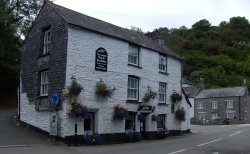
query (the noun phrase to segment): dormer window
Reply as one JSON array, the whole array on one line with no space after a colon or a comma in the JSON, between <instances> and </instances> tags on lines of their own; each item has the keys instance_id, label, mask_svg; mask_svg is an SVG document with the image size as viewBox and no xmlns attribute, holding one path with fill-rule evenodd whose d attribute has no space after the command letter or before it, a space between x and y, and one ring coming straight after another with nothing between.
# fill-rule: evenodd
<instances>
[{"instance_id":1,"label":"dormer window","mask_svg":"<svg viewBox=\"0 0 250 154\"><path fill-rule=\"evenodd\" d=\"M44 32L43 43L43 50L42 55L46 55L49 54L50 50L51 36L51 32L50 28L51 27L47 28L42 32Z\"/></svg>"},{"instance_id":2,"label":"dormer window","mask_svg":"<svg viewBox=\"0 0 250 154\"><path fill-rule=\"evenodd\" d=\"M129 45L128 61L128 63L132 65L139 66L139 48L138 47L133 45Z\"/></svg>"},{"instance_id":3,"label":"dormer window","mask_svg":"<svg viewBox=\"0 0 250 154\"><path fill-rule=\"evenodd\" d=\"M162 72L167 73L167 57L160 55L159 58L159 71Z\"/></svg>"}]
</instances>

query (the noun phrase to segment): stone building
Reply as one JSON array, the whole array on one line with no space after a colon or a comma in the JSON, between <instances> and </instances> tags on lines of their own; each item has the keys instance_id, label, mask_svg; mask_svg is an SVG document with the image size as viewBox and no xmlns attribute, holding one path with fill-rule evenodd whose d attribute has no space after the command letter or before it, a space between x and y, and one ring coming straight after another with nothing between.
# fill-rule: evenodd
<instances>
[{"instance_id":1,"label":"stone building","mask_svg":"<svg viewBox=\"0 0 250 154\"><path fill-rule=\"evenodd\" d=\"M143 139L157 139L157 132L167 130L171 133L190 130L189 118L186 114L186 121L182 122L175 118L175 114L171 112L171 103L170 96L173 90L177 92L181 92L181 58L167 47L148 37L94 18L87 16L66 8L62 7L50 2L45 2L38 15L24 42L22 52L21 71L19 113L21 121L47 134L51 134L66 142L72 142L76 132L79 138L83 138L87 135L98 134L103 138L104 142L124 142L127 131L136 134L141 134ZM88 110L88 115L84 118L74 118L69 116L69 110L72 111L72 99L62 96L62 90L72 84L72 77L84 88L77 98ZM125 119L120 120L114 119L114 107L118 104L127 108L128 114ZM105 83L112 94L107 97L103 97L98 94L96 89L97 83ZM181 107L185 110L189 110L189 106L181 101L175 104L176 109ZM143 102L145 95L154 93L147 103ZM158 120L152 120L154 116ZM52 128L52 123L56 124Z\"/></svg>"},{"instance_id":2,"label":"stone building","mask_svg":"<svg viewBox=\"0 0 250 154\"><path fill-rule=\"evenodd\" d=\"M247 87L245 86L242 86L238 87L229 87L225 88L209 89L205 89L200 92L195 98L195 115L196 119L209 121L211 123L215 122L217 120L231 119L237 121L241 123L248 123L250 122L249 111L250 107L249 96L249 92Z\"/></svg>"}]
</instances>

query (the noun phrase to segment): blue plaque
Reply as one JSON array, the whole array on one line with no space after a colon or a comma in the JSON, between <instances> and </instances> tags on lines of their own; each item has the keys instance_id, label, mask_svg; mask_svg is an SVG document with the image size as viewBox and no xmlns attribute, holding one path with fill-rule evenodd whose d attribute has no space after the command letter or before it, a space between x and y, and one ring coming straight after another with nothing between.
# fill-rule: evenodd
<instances>
[{"instance_id":1,"label":"blue plaque","mask_svg":"<svg viewBox=\"0 0 250 154\"><path fill-rule=\"evenodd\" d=\"M55 107L59 104L60 98L58 93L56 92L52 94L51 97L51 106Z\"/></svg>"}]
</instances>

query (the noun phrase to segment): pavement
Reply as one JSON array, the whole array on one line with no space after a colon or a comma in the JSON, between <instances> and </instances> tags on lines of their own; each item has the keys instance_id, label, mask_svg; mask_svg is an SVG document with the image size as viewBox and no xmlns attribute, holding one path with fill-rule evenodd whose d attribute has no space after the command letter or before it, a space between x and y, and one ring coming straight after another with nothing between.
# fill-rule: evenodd
<instances>
[{"instance_id":1,"label":"pavement","mask_svg":"<svg viewBox=\"0 0 250 154\"><path fill-rule=\"evenodd\" d=\"M53 144L52 140L47 137L32 130L28 128L25 128L19 125L18 120L17 122L15 118L17 114L17 109L15 108L0 108L0 148L3 147L23 147L32 146L45 145L49 145Z\"/></svg>"}]
</instances>

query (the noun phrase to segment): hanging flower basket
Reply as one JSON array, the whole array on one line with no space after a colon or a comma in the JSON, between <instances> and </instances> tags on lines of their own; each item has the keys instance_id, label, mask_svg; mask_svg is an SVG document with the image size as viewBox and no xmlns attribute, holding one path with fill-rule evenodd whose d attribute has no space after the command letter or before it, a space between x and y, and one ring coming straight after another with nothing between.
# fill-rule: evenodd
<instances>
[{"instance_id":1,"label":"hanging flower basket","mask_svg":"<svg viewBox=\"0 0 250 154\"><path fill-rule=\"evenodd\" d=\"M113 106L114 112L114 119L122 120L126 118L128 114L127 108L126 108L123 106L119 104L117 104Z\"/></svg>"},{"instance_id":2,"label":"hanging flower basket","mask_svg":"<svg viewBox=\"0 0 250 154\"><path fill-rule=\"evenodd\" d=\"M174 103L178 101L181 101L182 99L182 95L178 93L175 91L174 90L170 97L172 102Z\"/></svg>"},{"instance_id":3,"label":"hanging flower basket","mask_svg":"<svg viewBox=\"0 0 250 154\"><path fill-rule=\"evenodd\" d=\"M109 98L113 93L114 89L112 89L108 86L101 80L97 82L96 85L96 94L102 96L104 98L108 96Z\"/></svg>"},{"instance_id":4,"label":"hanging flower basket","mask_svg":"<svg viewBox=\"0 0 250 154\"><path fill-rule=\"evenodd\" d=\"M69 116L72 117L77 117L75 118L81 117L83 118L88 117L89 113L88 112L88 108L80 103L78 103L78 102L74 100L74 101L69 104Z\"/></svg>"},{"instance_id":5,"label":"hanging flower basket","mask_svg":"<svg viewBox=\"0 0 250 154\"><path fill-rule=\"evenodd\" d=\"M158 119L158 115L153 114L151 117L152 121L157 121Z\"/></svg>"},{"instance_id":6,"label":"hanging flower basket","mask_svg":"<svg viewBox=\"0 0 250 154\"><path fill-rule=\"evenodd\" d=\"M184 108L180 108L182 109L178 108L175 113L175 117L179 120L181 121L185 121L186 119L185 115L185 111Z\"/></svg>"},{"instance_id":7,"label":"hanging flower basket","mask_svg":"<svg viewBox=\"0 0 250 154\"><path fill-rule=\"evenodd\" d=\"M153 90L149 90L144 96L143 98L143 102L149 102L150 99L154 99L156 95L156 92L152 91Z\"/></svg>"},{"instance_id":8,"label":"hanging flower basket","mask_svg":"<svg viewBox=\"0 0 250 154\"><path fill-rule=\"evenodd\" d=\"M83 88L81 84L79 84L74 76L72 76L71 79L72 80L71 85L63 89L62 92L63 97L68 98L73 98L79 96L79 95L83 90Z\"/></svg>"}]
</instances>

